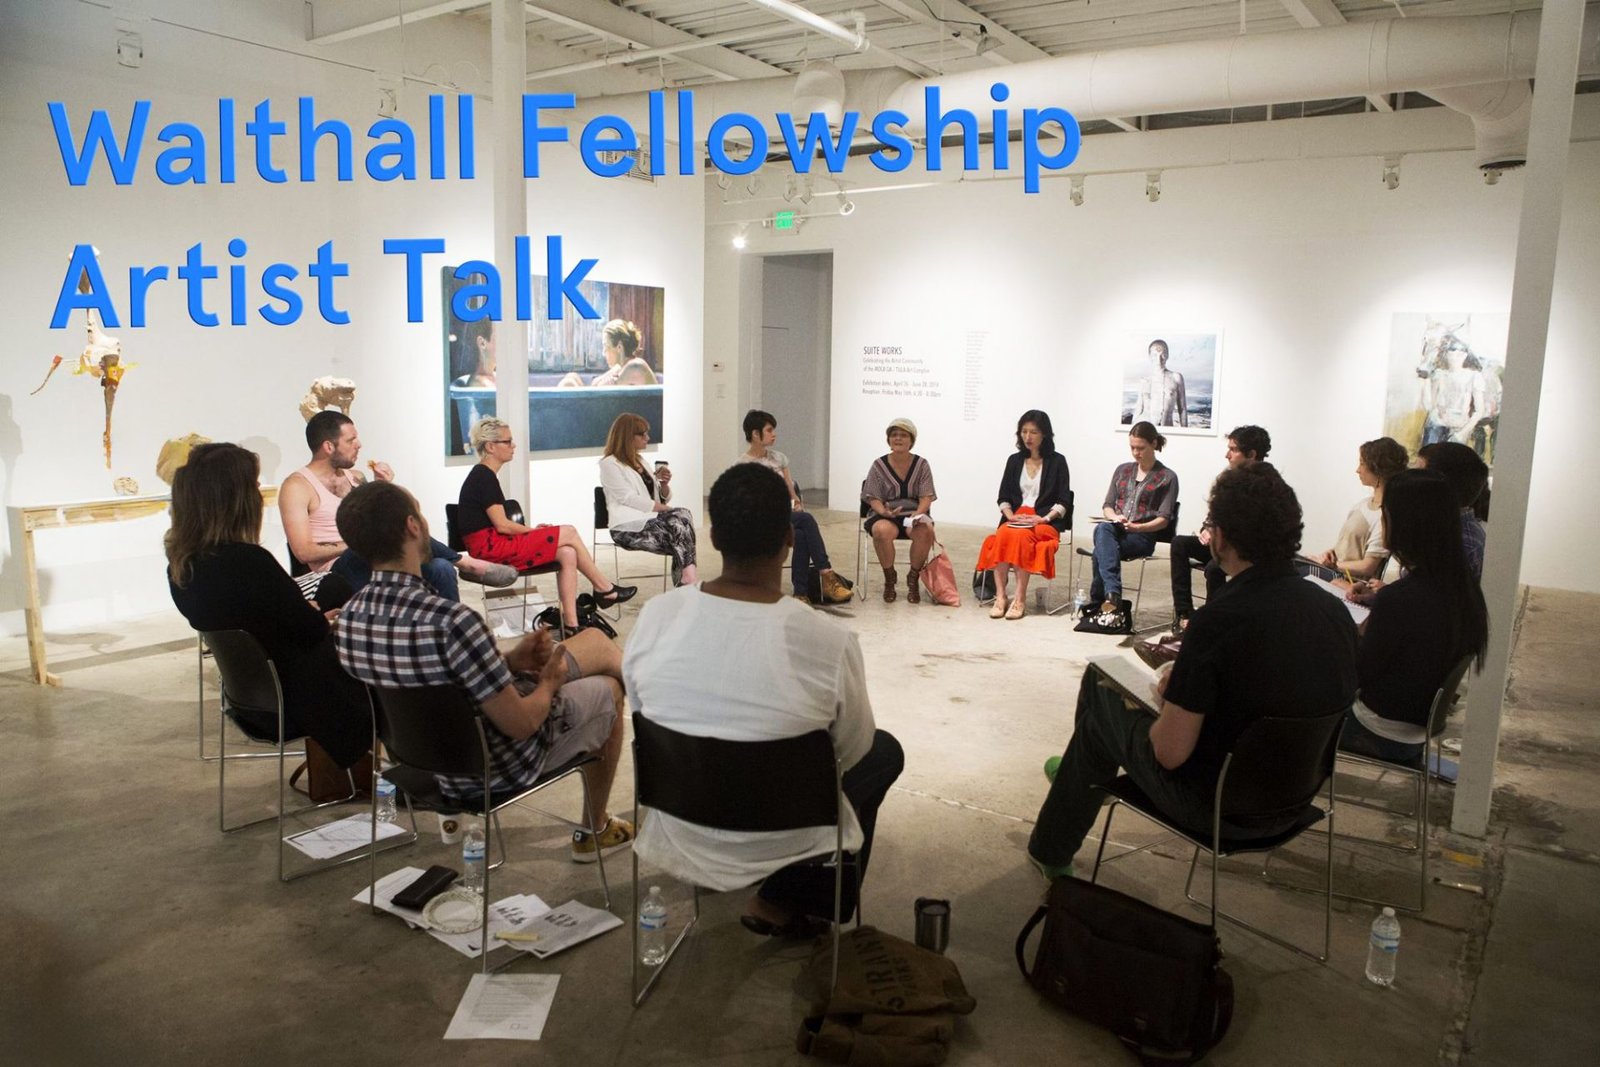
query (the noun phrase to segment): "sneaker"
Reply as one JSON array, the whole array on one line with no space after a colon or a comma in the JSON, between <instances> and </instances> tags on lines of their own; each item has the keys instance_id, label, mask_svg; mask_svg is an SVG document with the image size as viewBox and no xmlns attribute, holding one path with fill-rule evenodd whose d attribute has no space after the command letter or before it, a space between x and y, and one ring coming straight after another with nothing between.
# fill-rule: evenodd
<instances>
[{"instance_id":1,"label":"sneaker","mask_svg":"<svg viewBox=\"0 0 1600 1067\"><path fill-rule=\"evenodd\" d=\"M581 831L574 831L571 846L571 858L575 863L593 863L599 858L600 854L631 842L636 834L633 824L625 820L612 817L603 831L598 836L599 845L597 849L595 835Z\"/></svg>"},{"instance_id":2,"label":"sneaker","mask_svg":"<svg viewBox=\"0 0 1600 1067\"><path fill-rule=\"evenodd\" d=\"M814 606L813 602L809 596L803 593L797 592L792 594L792 598L799 601L807 606Z\"/></svg>"},{"instance_id":3,"label":"sneaker","mask_svg":"<svg viewBox=\"0 0 1600 1067\"><path fill-rule=\"evenodd\" d=\"M493 563L485 563L482 573L474 573L468 570L462 570L458 572L461 578L487 586L499 588L510 587L517 582L519 575L516 569L505 564Z\"/></svg>"},{"instance_id":4,"label":"sneaker","mask_svg":"<svg viewBox=\"0 0 1600 1067\"><path fill-rule=\"evenodd\" d=\"M828 571L819 575L820 591L825 602L835 604L848 602L853 599L853 592L850 586L832 571Z\"/></svg>"},{"instance_id":5,"label":"sneaker","mask_svg":"<svg viewBox=\"0 0 1600 1067\"><path fill-rule=\"evenodd\" d=\"M1049 866L1044 864L1029 852L1028 857L1030 863L1046 881L1053 882L1061 878L1074 877L1074 869L1071 863L1060 866Z\"/></svg>"},{"instance_id":6,"label":"sneaker","mask_svg":"<svg viewBox=\"0 0 1600 1067\"><path fill-rule=\"evenodd\" d=\"M1049 782L1053 783L1057 776L1062 760L1062 756L1050 756L1045 762L1043 768L1045 776Z\"/></svg>"}]
</instances>

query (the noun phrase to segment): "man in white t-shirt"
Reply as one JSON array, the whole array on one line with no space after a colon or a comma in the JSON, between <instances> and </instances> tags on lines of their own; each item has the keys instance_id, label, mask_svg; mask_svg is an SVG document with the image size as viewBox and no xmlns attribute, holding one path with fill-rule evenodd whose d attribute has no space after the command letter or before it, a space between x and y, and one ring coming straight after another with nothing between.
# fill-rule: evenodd
<instances>
[{"instance_id":1,"label":"man in white t-shirt","mask_svg":"<svg viewBox=\"0 0 1600 1067\"><path fill-rule=\"evenodd\" d=\"M686 734L742 741L777 739L826 728L845 772L845 850L856 853L863 877L870 854L878 807L903 767L904 755L894 736L875 728L858 640L851 631L782 594L782 568L792 537L789 495L782 479L762 464L738 464L716 479L708 501L712 544L724 557L721 577L656 597L642 610L627 645L622 671L631 706L662 726ZM687 881L722 892L765 880L741 920L754 933L806 939L827 929L815 916L832 915L833 878L790 865L833 851L832 828L760 833L714 830L653 811L644 818L636 846L640 857Z\"/></svg>"}]
</instances>

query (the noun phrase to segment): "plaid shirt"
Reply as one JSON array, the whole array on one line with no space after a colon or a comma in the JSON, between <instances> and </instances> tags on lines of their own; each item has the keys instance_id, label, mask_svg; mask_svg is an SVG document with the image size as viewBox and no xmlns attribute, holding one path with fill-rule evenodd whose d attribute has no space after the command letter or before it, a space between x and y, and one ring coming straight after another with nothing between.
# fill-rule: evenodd
<instances>
[{"instance_id":1,"label":"plaid shirt","mask_svg":"<svg viewBox=\"0 0 1600 1067\"><path fill-rule=\"evenodd\" d=\"M464 605L437 596L415 575L393 571L375 571L370 581L344 606L336 627L338 654L344 669L358 680L378 687L407 688L452 684L462 687L479 705L512 683L514 678L481 618ZM522 741L507 737L485 717L484 724L495 775L491 787L496 790L532 782L538 775L545 747L544 729ZM469 776L436 775L442 794L455 801L480 796L482 779Z\"/></svg>"}]
</instances>

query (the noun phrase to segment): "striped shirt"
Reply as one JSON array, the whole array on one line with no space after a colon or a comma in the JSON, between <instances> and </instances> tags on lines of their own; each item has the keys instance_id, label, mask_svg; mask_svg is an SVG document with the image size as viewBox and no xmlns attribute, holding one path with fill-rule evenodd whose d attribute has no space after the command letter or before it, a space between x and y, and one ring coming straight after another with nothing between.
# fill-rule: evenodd
<instances>
[{"instance_id":1,"label":"striped shirt","mask_svg":"<svg viewBox=\"0 0 1600 1067\"><path fill-rule=\"evenodd\" d=\"M411 688L447 684L460 685L479 705L512 683L514 677L481 618L468 607L438 596L416 575L381 570L344 606L335 630L340 661L347 672L366 684L389 688ZM506 736L485 717L484 724L495 774L491 788L495 790L533 782L539 773L546 741L544 729L521 741ZM451 800L476 799L481 793L481 779L470 776L435 775L442 793Z\"/></svg>"}]
</instances>

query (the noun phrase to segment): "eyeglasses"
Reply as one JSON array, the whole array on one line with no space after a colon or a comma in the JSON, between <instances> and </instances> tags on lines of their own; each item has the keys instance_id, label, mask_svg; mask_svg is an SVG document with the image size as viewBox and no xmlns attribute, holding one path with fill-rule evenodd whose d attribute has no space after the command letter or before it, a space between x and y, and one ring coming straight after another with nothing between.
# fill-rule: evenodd
<instances>
[{"instance_id":1,"label":"eyeglasses","mask_svg":"<svg viewBox=\"0 0 1600 1067\"><path fill-rule=\"evenodd\" d=\"M1200 531L1210 531L1215 529L1215 522L1209 517L1201 523Z\"/></svg>"},{"instance_id":2,"label":"eyeglasses","mask_svg":"<svg viewBox=\"0 0 1600 1067\"><path fill-rule=\"evenodd\" d=\"M508 445L514 447L516 442L511 437L506 439L498 439L490 441L489 443L495 445Z\"/></svg>"},{"instance_id":3,"label":"eyeglasses","mask_svg":"<svg viewBox=\"0 0 1600 1067\"><path fill-rule=\"evenodd\" d=\"M640 431L635 431L634 436L639 437L648 437L649 431L647 430L638 430Z\"/></svg>"}]
</instances>

